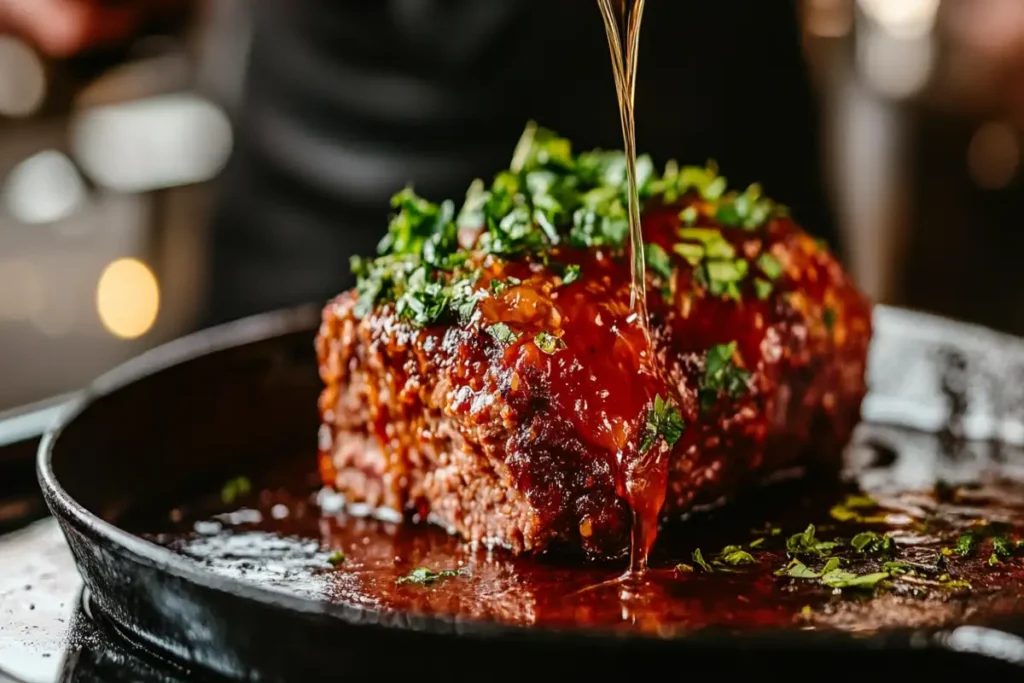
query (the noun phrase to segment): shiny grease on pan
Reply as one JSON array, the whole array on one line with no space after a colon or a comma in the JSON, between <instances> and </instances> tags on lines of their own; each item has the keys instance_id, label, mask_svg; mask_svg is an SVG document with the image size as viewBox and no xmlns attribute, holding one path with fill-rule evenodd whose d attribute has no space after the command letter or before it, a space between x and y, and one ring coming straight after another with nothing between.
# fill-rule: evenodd
<instances>
[{"instance_id":1,"label":"shiny grease on pan","mask_svg":"<svg viewBox=\"0 0 1024 683\"><path fill-rule=\"evenodd\" d=\"M411 611L524 625L623 628L667 635L699 629L808 628L865 631L894 627L933 627L966 623L988 624L1013 614L1024 592L1024 502L1024 485L989 474L983 458L962 453L958 461L943 464L943 456L925 457L926 450L937 450L935 437L890 431L886 437L912 453L914 468L894 451L870 451L876 465L862 468L858 478L870 496L853 486L818 480L795 480L773 484L732 504L699 513L665 532L667 540L651 558L651 573L634 584L606 583L622 574L621 563L603 564L513 557L501 550L471 549L436 527L354 516L331 509L338 501L317 493L318 480L304 456L294 457L285 470L228 481L222 489L160 510L137 511L128 528L218 573L313 599L342 602L383 610ZM915 486L929 477L954 480L953 484ZM975 483L957 487L956 478Z\"/></svg>"}]
</instances>

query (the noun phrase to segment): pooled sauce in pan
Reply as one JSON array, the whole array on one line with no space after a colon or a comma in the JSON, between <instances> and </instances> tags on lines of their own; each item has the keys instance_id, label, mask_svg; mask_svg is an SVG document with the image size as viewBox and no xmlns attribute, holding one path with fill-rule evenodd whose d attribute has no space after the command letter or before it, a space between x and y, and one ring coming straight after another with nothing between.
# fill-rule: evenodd
<instances>
[{"instance_id":1,"label":"pooled sauce in pan","mask_svg":"<svg viewBox=\"0 0 1024 683\"><path fill-rule=\"evenodd\" d=\"M855 446L850 452L874 459L857 465L859 486L812 479L782 481L746 495L740 502L697 513L662 532L643 582L613 582L622 572L622 564L560 564L556 558L516 558L502 551L474 550L435 527L358 517L340 511L336 497L318 492L318 479L304 456L293 458L281 472L252 473L176 506L136 511L124 526L216 573L311 599L356 605L376 610L423 613L532 626L618 628L667 636L702 629L798 628L867 631L892 627L936 627L966 623L991 623L1017 612L1024 593L1024 485L995 476L984 459L969 453L945 462L936 437L888 430L883 433L896 450Z\"/></svg>"}]
</instances>

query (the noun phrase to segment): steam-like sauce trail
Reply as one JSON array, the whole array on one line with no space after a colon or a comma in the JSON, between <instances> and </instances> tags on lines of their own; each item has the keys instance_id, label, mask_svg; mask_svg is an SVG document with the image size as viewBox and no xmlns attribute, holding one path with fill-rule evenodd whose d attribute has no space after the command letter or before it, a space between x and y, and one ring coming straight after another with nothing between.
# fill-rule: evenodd
<instances>
[{"instance_id":1,"label":"steam-like sauce trail","mask_svg":"<svg viewBox=\"0 0 1024 683\"><path fill-rule=\"evenodd\" d=\"M645 276L645 258L641 225L637 178L634 103L638 47L644 0L597 0L606 29L621 119L626 164L631 268L630 304L637 324L642 328L646 344L641 353L641 364L656 372L648 323ZM623 479L623 489L633 513L629 575L637 576L646 570L648 553L656 534L659 512L665 493L652 490L655 486L664 488L666 463L640 461L629 468ZM635 454L639 458L666 458L666 454L652 448L650 454Z\"/></svg>"}]
</instances>

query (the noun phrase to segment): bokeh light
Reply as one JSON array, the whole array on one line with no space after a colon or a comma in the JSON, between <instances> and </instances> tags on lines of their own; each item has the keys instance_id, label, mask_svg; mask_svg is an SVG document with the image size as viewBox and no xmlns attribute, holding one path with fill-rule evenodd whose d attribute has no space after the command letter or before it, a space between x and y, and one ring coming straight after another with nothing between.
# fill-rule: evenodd
<instances>
[{"instance_id":1,"label":"bokeh light","mask_svg":"<svg viewBox=\"0 0 1024 683\"><path fill-rule=\"evenodd\" d=\"M156 321L160 306L160 294L158 282L151 269L139 260L131 258L121 258L109 264L104 270L99 280L96 297L97 312L105 328L112 334L124 340L140 337L150 330Z\"/></svg>"}]
</instances>

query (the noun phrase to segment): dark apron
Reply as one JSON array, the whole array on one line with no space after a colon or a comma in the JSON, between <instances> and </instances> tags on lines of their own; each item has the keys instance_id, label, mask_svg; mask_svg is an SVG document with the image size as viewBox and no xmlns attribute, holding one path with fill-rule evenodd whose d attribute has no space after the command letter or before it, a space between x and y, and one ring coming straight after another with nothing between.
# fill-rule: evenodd
<instances>
[{"instance_id":1,"label":"dark apron","mask_svg":"<svg viewBox=\"0 0 1024 683\"><path fill-rule=\"evenodd\" d=\"M606 41L594 0L261 0L252 4L255 20L244 104L241 110L234 155L224 175L210 244L210 284L202 326L281 307L325 300L351 285L349 256L371 253L386 228L389 196L409 182L428 199L461 198L474 177L488 178L506 165L528 118L571 138L577 148L621 148L621 133ZM771 196L789 205L808 230L835 243L833 223L823 195L817 148L818 116L801 50L799 26L793 2L777 0L649 0L642 28L636 100L638 151L651 153L660 166L668 157L700 165L712 156L733 185L760 181Z\"/></svg>"}]
</instances>

